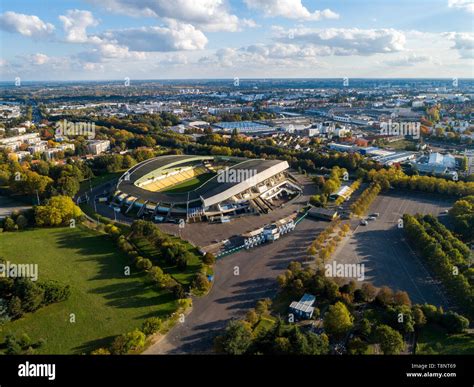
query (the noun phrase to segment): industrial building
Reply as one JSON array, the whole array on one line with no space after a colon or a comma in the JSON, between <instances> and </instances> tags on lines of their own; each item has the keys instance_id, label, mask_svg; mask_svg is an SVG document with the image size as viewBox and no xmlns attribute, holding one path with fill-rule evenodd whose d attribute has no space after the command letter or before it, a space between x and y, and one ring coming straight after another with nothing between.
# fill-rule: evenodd
<instances>
[{"instance_id":1,"label":"industrial building","mask_svg":"<svg viewBox=\"0 0 474 387\"><path fill-rule=\"evenodd\" d=\"M289 307L290 313L292 313L297 317L301 319L310 319L314 313L314 309L315 296L305 293L299 301L293 301Z\"/></svg>"}]
</instances>

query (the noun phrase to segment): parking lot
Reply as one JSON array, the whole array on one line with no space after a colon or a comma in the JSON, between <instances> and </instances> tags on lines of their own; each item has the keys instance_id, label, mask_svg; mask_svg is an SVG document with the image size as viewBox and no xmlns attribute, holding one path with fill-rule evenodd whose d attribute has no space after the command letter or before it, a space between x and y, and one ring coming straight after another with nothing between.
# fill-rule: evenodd
<instances>
[{"instance_id":1,"label":"parking lot","mask_svg":"<svg viewBox=\"0 0 474 387\"><path fill-rule=\"evenodd\" d=\"M272 243L267 243L255 248L241 251L218 260L215 266L215 282L209 294L193 300L193 310L186 318L184 323L180 323L168 333L162 341L149 348L146 353L153 354L172 353L204 353L212 351L214 338L225 326L230 319L242 317L260 299L275 296L277 289L276 277L284 272L290 262L294 260L300 260L305 257L307 248L316 235L320 233L327 226L328 222L305 219L298 225L294 231L285 235L280 239ZM235 275L237 267L239 275Z\"/></svg>"},{"instance_id":2,"label":"parking lot","mask_svg":"<svg viewBox=\"0 0 474 387\"><path fill-rule=\"evenodd\" d=\"M414 303L429 303L437 305L447 306L447 301L441 293L437 283L432 278L419 259L412 251L404 239L403 230L398 228L398 221L404 213L413 214L420 213L438 215L442 218L446 216L443 212L452 206L453 201L439 195L419 193L389 191L391 192L378 196L368 212L381 214L376 220L369 221L366 226L358 224L353 236L345 242L332 258L338 263L347 264L359 263L365 265L365 280L370 282L379 287L385 285L397 290L402 290L407 292Z\"/></svg>"},{"instance_id":3,"label":"parking lot","mask_svg":"<svg viewBox=\"0 0 474 387\"><path fill-rule=\"evenodd\" d=\"M267 214L242 216L227 223L208 223L204 222L198 223L187 223L183 229L179 230L178 225L169 223L163 224L158 224L158 227L165 232L176 235L180 234L181 237L189 241L196 246L204 247L225 239L231 239L231 237L247 232L252 231L267 224L270 224L295 212L307 205L310 196L315 194L315 188L310 179L302 175L294 175L303 187L303 193L284 205L284 207L276 209Z\"/></svg>"}]
</instances>

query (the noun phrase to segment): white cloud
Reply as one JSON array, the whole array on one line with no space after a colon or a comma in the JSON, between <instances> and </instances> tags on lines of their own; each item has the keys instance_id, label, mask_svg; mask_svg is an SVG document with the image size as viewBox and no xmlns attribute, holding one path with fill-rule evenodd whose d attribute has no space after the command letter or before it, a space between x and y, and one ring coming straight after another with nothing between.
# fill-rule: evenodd
<instances>
[{"instance_id":1,"label":"white cloud","mask_svg":"<svg viewBox=\"0 0 474 387\"><path fill-rule=\"evenodd\" d=\"M42 65L48 63L50 59L47 55L41 53L37 53L29 56L30 63L34 64L35 65Z\"/></svg>"},{"instance_id":2,"label":"white cloud","mask_svg":"<svg viewBox=\"0 0 474 387\"><path fill-rule=\"evenodd\" d=\"M135 60L145 60L147 57L146 53L142 52L134 51L130 51L128 47L112 43L103 43L88 51L77 54L76 57L80 62L85 63L89 62L94 63L102 62L106 60L120 60L124 59Z\"/></svg>"},{"instance_id":3,"label":"white cloud","mask_svg":"<svg viewBox=\"0 0 474 387\"><path fill-rule=\"evenodd\" d=\"M451 48L458 50L461 58L467 59L474 58L474 33L446 33L445 36L455 44Z\"/></svg>"},{"instance_id":4,"label":"white cloud","mask_svg":"<svg viewBox=\"0 0 474 387\"><path fill-rule=\"evenodd\" d=\"M208 41L206 37L202 32L191 25L176 22L170 20L167 27L146 27L126 29L107 32L104 36L109 40L117 42L118 44L127 46L132 51L167 51L190 50L199 50L204 49Z\"/></svg>"},{"instance_id":5,"label":"white cloud","mask_svg":"<svg viewBox=\"0 0 474 387\"><path fill-rule=\"evenodd\" d=\"M311 12L302 4L301 0L243 0L250 9L254 9L262 11L265 16L272 17L281 16L290 19L295 19L305 21L315 21L323 19L338 19L339 15L329 9L327 9L320 11L318 10Z\"/></svg>"},{"instance_id":6,"label":"white cloud","mask_svg":"<svg viewBox=\"0 0 474 387\"><path fill-rule=\"evenodd\" d=\"M59 18L63 24L63 26L66 36L66 41L74 43L83 43L90 42L92 38L87 35L87 28L93 26L97 26L98 22L90 11L74 9L75 10L68 10L66 15L60 15Z\"/></svg>"},{"instance_id":7,"label":"white cloud","mask_svg":"<svg viewBox=\"0 0 474 387\"><path fill-rule=\"evenodd\" d=\"M104 7L110 11L137 17L153 17L163 19L173 19L182 22L192 24L206 31L236 31L245 26L252 26L255 24L252 20L241 19L229 12L227 4L224 0L176 0L172 1L168 0L88 0L91 2Z\"/></svg>"},{"instance_id":8,"label":"white cloud","mask_svg":"<svg viewBox=\"0 0 474 387\"><path fill-rule=\"evenodd\" d=\"M279 27L274 27L275 37L278 41L289 43L293 42L298 43L312 44L318 46L322 46L330 49L333 55L371 55L379 53L389 53L403 51L406 40L405 33L392 29L360 29L356 28L348 29L325 29L297 28L290 30L285 30Z\"/></svg>"},{"instance_id":9,"label":"white cloud","mask_svg":"<svg viewBox=\"0 0 474 387\"><path fill-rule=\"evenodd\" d=\"M437 61L434 61L432 57L427 55L420 55L412 53L411 54L398 57L394 59L388 60L384 62L386 65L400 67L409 67L424 63L432 63L441 64Z\"/></svg>"},{"instance_id":10,"label":"white cloud","mask_svg":"<svg viewBox=\"0 0 474 387\"><path fill-rule=\"evenodd\" d=\"M453 8L455 8L467 11L467 12L474 13L474 1L472 0L448 0L448 7Z\"/></svg>"},{"instance_id":11,"label":"white cloud","mask_svg":"<svg viewBox=\"0 0 474 387\"><path fill-rule=\"evenodd\" d=\"M104 70L104 65L99 63L85 62L82 66L83 70L90 72L103 72Z\"/></svg>"},{"instance_id":12,"label":"white cloud","mask_svg":"<svg viewBox=\"0 0 474 387\"><path fill-rule=\"evenodd\" d=\"M239 48L225 48L217 50L214 55L204 57L199 60L200 64L211 64L223 67L232 67L240 71L244 68L260 71L270 67L300 67L315 66L319 65L317 57L322 53L319 48L308 46L302 47L298 45L279 43L272 44L257 44Z\"/></svg>"},{"instance_id":13,"label":"white cloud","mask_svg":"<svg viewBox=\"0 0 474 387\"><path fill-rule=\"evenodd\" d=\"M14 33L18 33L24 36L33 37L43 37L52 34L55 28L53 24L44 22L38 17L34 15L29 15L17 13L10 11L0 15L0 29Z\"/></svg>"}]
</instances>

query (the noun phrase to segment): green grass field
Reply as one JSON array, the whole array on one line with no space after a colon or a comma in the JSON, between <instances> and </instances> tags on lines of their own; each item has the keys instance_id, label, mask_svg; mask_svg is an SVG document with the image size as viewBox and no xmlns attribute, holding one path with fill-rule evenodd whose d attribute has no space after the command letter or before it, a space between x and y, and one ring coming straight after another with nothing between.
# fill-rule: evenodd
<instances>
[{"instance_id":1,"label":"green grass field","mask_svg":"<svg viewBox=\"0 0 474 387\"><path fill-rule=\"evenodd\" d=\"M413 141L407 140L403 139L403 140L396 141L386 144L388 145L383 146L383 148L390 148L396 150L400 150L400 151L408 149L411 149L417 144Z\"/></svg>"},{"instance_id":2,"label":"green grass field","mask_svg":"<svg viewBox=\"0 0 474 387\"><path fill-rule=\"evenodd\" d=\"M461 355L474 354L474 334L470 333L454 334L449 334L443 329L436 325L429 325L423 329L418 338L416 354L432 354L455 355Z\"/></svg>"},{"instance_id":3,"label":"green grass field","mask_svg":"<svg viewBox=\"0 0 474 387\"><path fill-rule=\"evenodd\" d=\"M199 175L175 185L161 192L172 193L178 193L187 192L199 187L201 185L215 175L214 173L206 173Z\"/></svg>"},{"instance_id":4,"label":"green grass field","mask_svg":"<svg viewBox=\"0 0 474 387\"><path fill-rule=\"evenodd\" d=\"M185 243L189 251L193 254L193 258L188 263L186 270L180 271L176 266L172 266L162 257L160 252L144 238L134 238L133 242L143 256L151 259L154 264L162 268L166 273L170 274L173 278L184 286L189 286L202 267L202 262L196 250L191 244L181 241L175 237L170 237L176 240L176 243Z\"/></svg>"},{"instance_id":5,"label":"green grass field","mask_svg":"<svg viewBox=\"0 0 474 387\"><path fill-rule=\"evenodd\" d=\"M45 345L37 353L60 354L74 354L87 353L96 348L108 345L115 336L141 326L142 322L148 317L168 315L177 309L177 304L172 295L163 291L156 291L147 284L143 274L136 273L131 265L132 274L128 277L124 275L124 267L129 264L129 259L107 237L81 227L75 229L67 228L39 229L20 232L0 234L0 255L6 260L17 263L37 263L39 267L39 280L53 279L71 285L72 295L67 301L45 307L20 319L6 324L0 328L0 342L7 333L21 334L25 332L35 341L41 338L47 340ZM76 323L69 323L70 313L75 313Z\"/></svg>"}]
</instances>

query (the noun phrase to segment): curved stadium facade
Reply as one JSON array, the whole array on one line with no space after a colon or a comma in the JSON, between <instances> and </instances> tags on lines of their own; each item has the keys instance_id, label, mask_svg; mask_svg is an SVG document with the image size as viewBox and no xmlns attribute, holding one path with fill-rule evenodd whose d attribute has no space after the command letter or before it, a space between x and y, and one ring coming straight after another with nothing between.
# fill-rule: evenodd
<instances>
[{"instance_id":1,"label":"curved stadium facade","mask_svg":"<svg viewBox=\"0 0 474 387\"><path fill-rule=\"evenodd\" d=\"M124 212L136 212L136 216L143 217L183 218L196 221L211 220L217 217L238 215L250 213L266 213L301 192L301 187L288 171L289 166L286 161L276 160L250 159L232 157L216 156L168 155L150 159L137 164L122 175L117 183L113 204L122 208Z\"/></svg>"}]
</instances>

